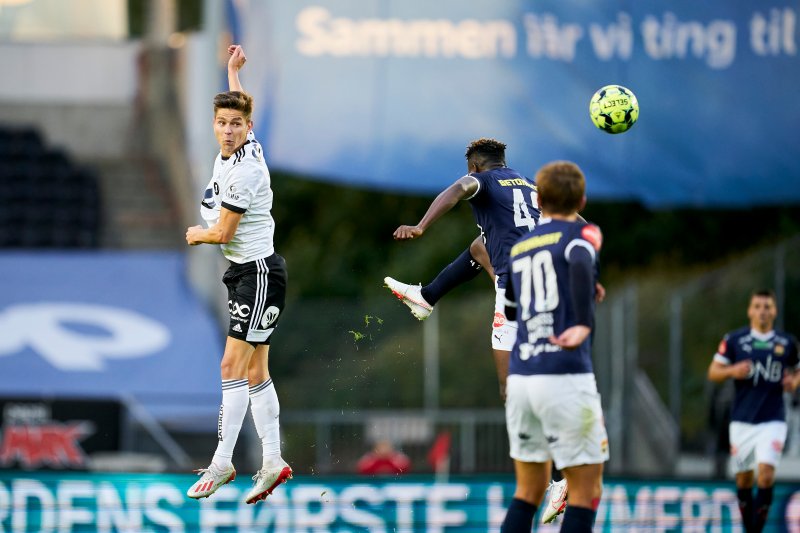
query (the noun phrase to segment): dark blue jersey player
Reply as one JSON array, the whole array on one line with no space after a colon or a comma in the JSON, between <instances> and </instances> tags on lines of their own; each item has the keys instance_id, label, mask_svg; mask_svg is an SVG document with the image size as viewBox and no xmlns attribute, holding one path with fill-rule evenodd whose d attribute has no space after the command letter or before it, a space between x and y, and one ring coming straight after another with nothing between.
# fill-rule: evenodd
<instances>
[{"instance_id":1,"label":"dark blue jersey player","mask_svg":"<svg viewBox=\"0 0 800 533\"><path fill-rule=\"evenodd\" d=\"M518 323L517 339L511 356L509 374L531 375L538 374L591 374L593 371L589 338L567 353L557 344L551 343L551 338L576 325L593 326L594 305L595 267L601 234L596 226L582 222L543 218L540 226L511 248L511 286L507 289L508 299L521 305L521 312L515 313Z\"/></svg>"},{"instance_id":2,"label":"dark blue jersey player","mask_svg":"<svg viewBox=\"0 0 800 533\"><path fill-rule=\"evenodd\" d=\"M746 532L760 532L764 527L771 502L776 468L780 460L787 433L786 416L783 397L784 391L794 391L800 384L797 341L792 335L772 329L777 313L775 296L772 291L763 290L752 293L748 309L749 326L726 334L721 342L708 370L708 377L711 381L722 382L729 378L734 380L735 392L729 429L732 456L735 462L739 505ZM754 501L752 490L754 483L758 488ZM752 472L757 468L757 479Z\"/></svg>"},{"instance_id":3,"label":"dark blue jersey player","mask_svg":"<svg viewBox=\"0 0 800 533\"><path fill-rule=\"evenodd\" d=\"M541 218L537 227L517 241L511 249L508 267L511 274L506 292L507 315L517 321L518 333L511 357L507 382L506 417L511 456L515 461L516 491L501 529L503 533L530 531L534 513L543 500L552 462L561 470L570 487L561 532L591 532L602 489L603 464L608 458L608 442L590 354L590 335L593 327L597 256L601 246L600 229L579 219L577 213L585 204L585 179L580 169L571 162L552 162L541 168L536 177Z\"/></svg>"},{"instance_id":4,"label":"dark blue jersey player","mask_svg":"<svg viewBox=\"0 0 800 533\"><path fill-rule=\"evenodd\" d=\"M535 227L539 214L536 199L536 190L532 181L506 166L505 157L505 144L493 139L482 138L472 142L465 153L469 173L459 179L436 197L418 224L399 226L393 234L396 240L408 240L421 237L428 227L462 200L469 200L477 223L481 230L495 275L496 293L496 302L492 334L492 345L502 396L504 394L509 355L516 336L516 323L505 320L503 304L505 287L508 275L507 263L511 246L515 240ZM388 287L411 308L430 313L430 307L421 296L421 287L402 283L386 278ZM421 319L421 314L414 313Z\"/></svg>"},{"instance_id":5,"label":"dark blue jersey player","mask_svg":"<svg viewBox=\"0 0 800 533\"><path fill-rule=\"evenodd\" d=\"M473 172L468 175L478 182L474 193L468 198L477 224L481 231L494 273L497 287L504 289L508 276L508 255L513 244L521 236L534 229L539 218L539 212L536 197L536 190L533 182L511 169L504 167L491 169L483 172Z\"/></svg>"}]
</instances>

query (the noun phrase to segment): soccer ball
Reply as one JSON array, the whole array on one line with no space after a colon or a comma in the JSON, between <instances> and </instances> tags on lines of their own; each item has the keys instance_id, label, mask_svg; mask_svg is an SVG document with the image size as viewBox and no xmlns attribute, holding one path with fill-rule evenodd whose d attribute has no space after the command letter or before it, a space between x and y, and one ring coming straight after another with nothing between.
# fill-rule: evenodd
<instances>
[{"instance_id":1,"label":"soccer ball","mask_svg":"<svg viewBox=\"0 0 800 533\"><path fill-rule=\"evenodd\" d=\"M612 134L622 133L630 129L637 121L639 114L639 106L635 95L628 89L619 85L607 85L598 90L592 97L590 101L589 110L591 119L597 128Z\"/></svg>"}]
</instances>

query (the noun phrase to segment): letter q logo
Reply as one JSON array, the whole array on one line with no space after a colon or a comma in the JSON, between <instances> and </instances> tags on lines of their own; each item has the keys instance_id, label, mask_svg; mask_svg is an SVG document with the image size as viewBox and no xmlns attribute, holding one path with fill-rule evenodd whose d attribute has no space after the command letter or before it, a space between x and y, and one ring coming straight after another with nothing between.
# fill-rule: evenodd
<instances>
[{"instance_id":1,"label":"letter q logo","mask_svg":"<svg viewBox=\"0 0 800 533\"><path fill-rule=\"evenodd\" d=\"M13 305L0 312L0 356L11 355L29 347L53 366L65 371L102 371L105 367L105 360L143 357L153 355L165 349L170 343L171 335L168 329L161 323L141 314L121 308L73 302L42 302L38 303ZM71 328L74 324L100 329L106 334L100 336L83 334Z\"/></svg>"}]
</instances>

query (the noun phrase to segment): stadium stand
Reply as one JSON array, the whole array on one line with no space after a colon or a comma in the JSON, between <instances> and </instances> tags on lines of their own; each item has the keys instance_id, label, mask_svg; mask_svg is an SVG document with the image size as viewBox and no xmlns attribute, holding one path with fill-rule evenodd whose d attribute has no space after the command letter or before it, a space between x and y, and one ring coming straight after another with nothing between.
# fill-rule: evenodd
<instances>
[{"instance_id":1,"label":"stadium stand","mask_svg":"<svg viewBox=\"0 0 800 533\"><path fill-rule=\"evenodd\" d=\"M6 127L0 126L0 185L6 193L6 208L0 212L0 220L7 231L0 232L0 248L71 248L86 249L99 247L102 207L97 176L90 170L74 163L64 152L46 146L38 130L32 128Z\"/></svg>"}]
</instances>

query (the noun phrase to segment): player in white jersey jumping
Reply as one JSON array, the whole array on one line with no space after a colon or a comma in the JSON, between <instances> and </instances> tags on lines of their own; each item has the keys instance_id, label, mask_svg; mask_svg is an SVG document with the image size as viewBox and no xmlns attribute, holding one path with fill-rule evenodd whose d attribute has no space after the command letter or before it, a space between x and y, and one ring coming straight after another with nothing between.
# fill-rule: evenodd
<instances>
[{"instance_id":1,"label":"player in white jersey jumping","mask_svg":"<svg viewBox=\"0 0 800 533\"><path fill-rule=\"evenodd\" d=\"M263 450L263 466L253 477L254 483L244 500L249 504L265 499L279 485L292 477L292 470L280 454L279 404L274 384L268 372L269 341L284 307L287 276L284 259L275 252L273 244L274 222L271 213L273 194L263 152L252 131L252 98L243 91L237 74L247 60L241 47L234 45L229 48L230 58L228 65L229 90L214 97L214 132L221 149L214 163L213 175L201 203L201 213L209 228L194 226L187 229L186 240L189 245L220 244L224 255L231 263L223 278L228 291L230 322L226 344L221 364L222 396L218 425L218 444L210 465L198 471L202 476L186 493L194 499L207 497L237 477L231 457L249 404Z\"/></svg>"}]
</instances>

